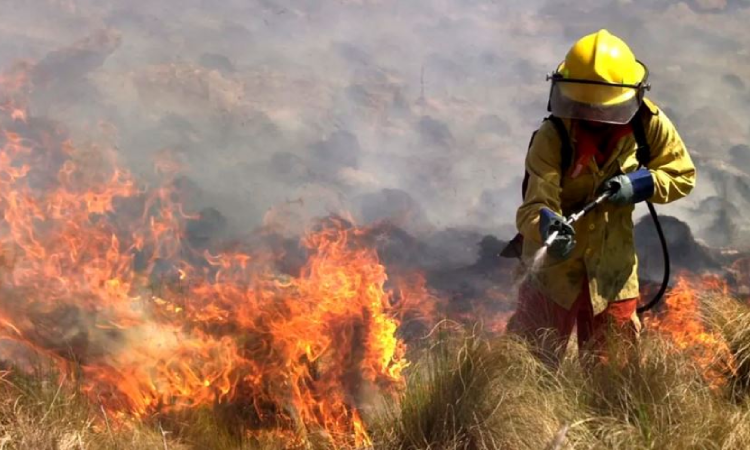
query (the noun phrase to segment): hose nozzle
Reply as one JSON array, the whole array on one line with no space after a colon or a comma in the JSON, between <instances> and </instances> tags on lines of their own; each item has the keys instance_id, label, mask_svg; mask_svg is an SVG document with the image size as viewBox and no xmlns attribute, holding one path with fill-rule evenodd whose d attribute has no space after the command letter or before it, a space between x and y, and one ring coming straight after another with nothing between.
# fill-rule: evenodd
<instances>
[{"instance_id":1,"label":"hose nozzle","mask_svg":"<svg viewBox=\"0 0 750 450\"><path fill-rule=\"evenodd\" d=\"M549 235L547 240L544 243L544 247L548 247L552 244L559 234L559 231L555 231Z\"/></svg>"}]
</instances>

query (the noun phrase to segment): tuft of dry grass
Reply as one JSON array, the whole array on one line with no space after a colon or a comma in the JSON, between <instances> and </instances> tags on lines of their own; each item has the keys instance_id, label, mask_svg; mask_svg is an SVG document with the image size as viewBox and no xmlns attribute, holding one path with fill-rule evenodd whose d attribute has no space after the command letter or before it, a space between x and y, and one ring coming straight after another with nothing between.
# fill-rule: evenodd
<instances>
[{"instance_id":1,"label":"tuft of dry grass","mask_svg":"<svg viewBox=\"0 0 750 450\"><path fill-rule=\"evenodd\" d=\"M704 379L701 369L686 355L681 353L669 342L656 333L647 333L636 348L620 348L615 350L623 359L616 363L599 364L586 371L579 368L577 377L567 377L574 382L569 389L577 391L586 414L581 420L597 439L584 447L635 449L674 449L735 448L736 442L744 442L743 448L750 444L748 437L750 425L743 422L748 413L730 403Z\"/></svg>"},{"instance_id":2,"label":"tuft of dry grass","mask_svg":"<svg viewBox=\"0 0 750 450\"><path fill-rule=\"evenodd\" d=\"M22 375L5 370L0 379L0 449L48 449L52 450L125 449L142 450L164 448L163 436L155 430L144 427L134 427L126 431L103 427L95 407L88 402L68 380L62 379L49 372L39 370L34 375ZM170 440L167 447L172 450L183 450L187 448Z\"/></svg>"},{"instance_id":3,"label":"tuft of dry grass","mask_svg":"<svg viewBox=\"0 0 750 450\"><path fill-rule=\"evenodd\" d=\"M726 372L732 397L737 401L746 401L750 392L750 306L730 298L716 295L712 295L702 298L705 311L705 320L713 331L718 332L726 343L733 358L730 370Z\"/></svg>"},{"instance_id":4,"label":"tuft of dry grass","mask_svg":"<svg viewBox=\"0 0 750 450\"><path fill-rule=\"evenodd\" d=\"M546 448L574 420L577 407L574 396L569 396L559 377L540 362L524 344L511 338L502 338L491 342L472 335L445 340L436 345L426 358L411 369L405 394L398 403L391 406L376 430L376 448L411 449L457 449ZM575 429L564 433L578 437L587 430Z\"/></svg>"}]
</instances>

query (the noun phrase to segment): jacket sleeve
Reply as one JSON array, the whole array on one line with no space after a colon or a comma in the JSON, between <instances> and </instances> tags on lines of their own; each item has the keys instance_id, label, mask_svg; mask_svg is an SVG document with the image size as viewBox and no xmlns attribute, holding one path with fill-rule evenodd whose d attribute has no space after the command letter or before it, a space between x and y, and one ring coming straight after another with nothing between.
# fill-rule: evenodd
<instances>
[{"instance_id":1,"label":"jacket sleeve","mask_svg":"<svg viewBox=\"0 0 750 450\"><path fill-rule=\"evenodd\" d=\"M651 160L648 167L652 174L655 185L654 194L650 200L654 203L668 203L687 196L695 186L696 174L695 167L683 141L672 123L662 111L658 111L651 119L648 129L648 140L651 144Z\"/></svg>"},{"instance_id":2,"label":"jacket sleeve","mask_svg":"<svg viewBox=\"0 0 750 450\"><path fill-rule=\"evenodd\" d=\"M549 121L545 121L534 137L527 154L525 165L529 178L526 192L522 204L517 211L516 222L519 231L525 238L541 243L541 238L539 231L539 211L543 206L561 215L560 193L561 165L560 140L554 127Z\"/></svg>"}]
</instances>

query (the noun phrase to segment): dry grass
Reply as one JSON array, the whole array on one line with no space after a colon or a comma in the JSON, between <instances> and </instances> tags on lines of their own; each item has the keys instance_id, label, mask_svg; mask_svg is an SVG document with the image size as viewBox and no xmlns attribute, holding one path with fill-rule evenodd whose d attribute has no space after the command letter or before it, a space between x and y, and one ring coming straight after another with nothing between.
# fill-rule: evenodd
<instances>
[{"instance_id":1,"label":"dry grass","mask_svg":"<svg viewBox=\"0 0 750 450\"><path fill-rule=\"evenodd\" d=\"M577 357L570 358L553 370L538 361L526 345L506 336L490 340L449 330L410 369L407 388L401 398L370 414L369 420L375 449L671 449L750 449L750 307L727 298L706 298L706 323L724 337L735 360L733 370L724 374L727 383L717 389L705 380L701 368L656 333L646 333L637 348L616 345L607 364L581 364ZM226 412L208 409L170 416L128 428L107 427L99 409L85 401L72 385L41 373L34 376L6 375L0 379L0 450L9 449L269 449L328 449L325 437L312 435L292 446L287 438L271 432L259 433L241 429L241 419L226 420Z\"/></svg>"},{"instance_id":2,"label":"dry grass","mask_svg":"<svg viewBox=\"0 0 750 450\"><path fill-rule=\"evenodd\" d=\"M546 448L621 449L723 449L750 448L750 402L746 401L750 384L750 308L728 298L712 298L705 319L723 334L737 363L737 370L727 374L726 388L716 388L704 378L705 371L660 335L647 331L636 348L616 344L610 350L610 362L602 364L583 363L573 356L553 371L539 363L526 346L506 336L489 342L470 337L457 338L452 344L444 344L410 373L409 387L399 407L393 406L376 432L380 449L542 449Z\"/></svg>"},{"instance_id":3,"label":"dry grass","mask_svg":"<svg viewBox=\"0 0 750 450\"><path fill-rule=\"evenodd\" d=\"M399 406L392 406L376 432L377 447L402 449L441 448L491 449L498 448L544 448L573 415L572 411L576 409L575 398L566 397L565 387L559 378L532 356L527 347L511 339L504 338L492 343L470 336L442 343L423 361L413 368L406 392Z\"/></svg>"},{"instance_id":4,"label":"dry grass","mask_svg":"<svg viewBox=\"0 0 750 450\"><path fill-rule=\"evenodd\" d=\"M729 380L731 392L735 400L740 402L745 401L750 393L750 306L736 301L729 301L725 298L714 296L710 296L703 299L706 311L706 321L712 329L719 332L729 347L730 351L734 358L734 369L727 374Z\"/></svg>"},{"instance_id":5,"label":"dry grass","mask_svg":"<svg viewBox=\"0 0 750 450\"><path fill-rule=\"evenodd\" d=\"M192 449L281 450L289 448L289 440L274 433L257 432L252 435L239 433L221 423L218 419L221 415L213 411L201 410L159 418L147 422L135 424L118 424L99 407L90 403L76 388L74 384L58 379L51 371L39 370L31 375L3 372L0 378L0 450L22 449L47 450L184 450Z\"/></svg>"},{"instance_id":6,"label":"dry grass","mask_svg":"<svg viewBox=\"0 0 750 450\"><path fill-rule=\"evenodd\" d=\"M33 375L11 375L5 371L0 384L0 449L47 449L54 450L103 449L150 449L163 448L162 434L155 430L142 427L132 428L127 431L119 431L107 426L101 414L80 395L71 383L57 379L47 372L40 371ZM187 448L172 442L169 449L180 450Z\"/></svg>"}]
</instances>

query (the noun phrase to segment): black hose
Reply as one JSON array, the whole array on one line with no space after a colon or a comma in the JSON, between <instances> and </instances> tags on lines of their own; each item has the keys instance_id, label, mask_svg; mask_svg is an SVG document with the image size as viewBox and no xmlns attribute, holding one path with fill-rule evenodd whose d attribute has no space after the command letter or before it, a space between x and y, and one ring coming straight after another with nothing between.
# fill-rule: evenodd
<instances>
[{"instance_id":1,"label":"black hose","mask_svg":"<svg viewBox=\"0 0 750 450\"><path fill-rule=\"evenodd\" d=\"M663 280L660 288L656 295L645 305L638 307L637 313L641 314L650 310L656 306L662 299L668 287L670 278L670 260L668 248L665 236L656 212L655 208L651 202L646 202L659 237L663 254L664 268Z\"/></svg>"}]
</instances>

